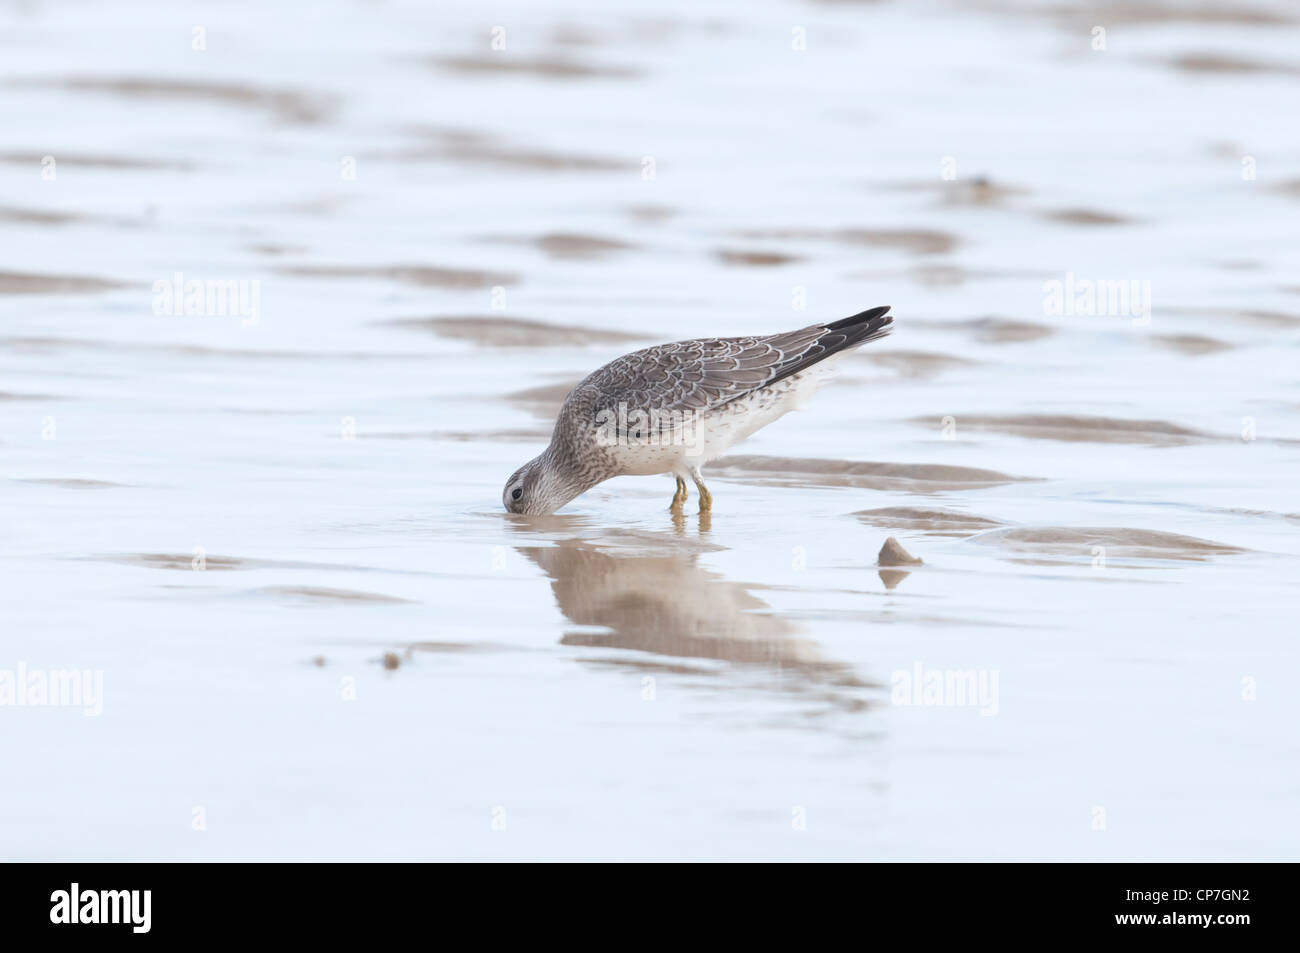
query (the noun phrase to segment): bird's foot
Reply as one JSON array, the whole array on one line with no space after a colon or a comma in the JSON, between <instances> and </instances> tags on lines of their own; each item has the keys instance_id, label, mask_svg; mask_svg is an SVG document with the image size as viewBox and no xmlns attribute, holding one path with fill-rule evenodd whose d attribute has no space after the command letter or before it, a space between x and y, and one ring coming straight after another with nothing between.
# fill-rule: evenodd
<instances>
[{"instance_id":1,"label":"bird's foot","mask_svg":"<svg viewBox=\"0 0 1300 953\"><path fill-rule=\"evenodd\" d=\"M692 475L698 491L700 500L700 513L702 514L711 512L713 501L712 495L703 481L698 472Z\"/></svg>"},{"instance_id":2,"label":"bird's foot","mask_svg":"<svg viewBox=\"0 0 1300 953\"><path fill-rule=\"evenodd\" d=\"M676 479L676 491L672 499L670 509L675 512L680 512L683 508L688 496L687 484L679 475Z\"/></svg>"}]
</instances>

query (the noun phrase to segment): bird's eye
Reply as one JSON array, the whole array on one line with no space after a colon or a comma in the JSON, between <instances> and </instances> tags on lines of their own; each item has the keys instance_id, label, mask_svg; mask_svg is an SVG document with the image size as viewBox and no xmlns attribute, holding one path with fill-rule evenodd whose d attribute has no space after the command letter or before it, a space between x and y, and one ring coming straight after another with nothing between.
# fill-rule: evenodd
<instances>
[{"instance_id":1,"label":"bird's eye","mask_svg":"<svg viewBox=\"0 0 1300 953\"><path fill-rule=\"evenodd\" d=\"M523 493L522 487L518 487L512 491L511 496L512 500L516 501L520 499Z\"/></svg>"}]
</instances>

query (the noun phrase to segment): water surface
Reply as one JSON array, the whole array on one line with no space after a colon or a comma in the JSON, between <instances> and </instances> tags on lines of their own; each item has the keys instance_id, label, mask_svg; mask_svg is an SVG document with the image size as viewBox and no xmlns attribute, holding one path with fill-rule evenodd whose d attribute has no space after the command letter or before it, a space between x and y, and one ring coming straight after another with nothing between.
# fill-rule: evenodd
<instances>
[{"instance_id":1,"label":"water surface","mask_svg":"<svg viewBox=\"0 0 1300 953\"><path fill-rule=\"evenodd\" d=\"M1296 22L1289 5L902 4L497 4L490 12L403 2L159 4L21 3L3 11L0 178L0 498L3 502L0 668L102 672L102 714L67 705L0 707L0 742L11 777L0 798L0 854L11 859L1295 859L1297 621L1300 511L1298 160ZM620 352L662 340L783 330L892 304L897 332L843 363L839 381L713 467L714 513L672 518L670 478L625 478L601 485L549 520L517 521L500 511L504 479L542 446L569 385ZM253 281L230 314L157 312L156 282ZM1051 282L1139 282L1150 312L1052 308ZM975 698L904 691L930 674L974 677ZM923 563L877 566L889 536Z\"/></svg>"}]
</instances>

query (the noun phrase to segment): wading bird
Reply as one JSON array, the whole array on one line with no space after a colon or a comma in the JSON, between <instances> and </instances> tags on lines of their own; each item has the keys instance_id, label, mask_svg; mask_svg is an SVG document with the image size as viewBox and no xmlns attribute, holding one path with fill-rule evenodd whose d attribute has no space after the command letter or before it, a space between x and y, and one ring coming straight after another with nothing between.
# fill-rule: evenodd
<instances>
[{"instance_id":1,"label":"wading bird","mask_svg":"<svg viewBox=\"0 0 1300 953\"><path fill-rule=\"evenodd\" d=\"M513 474L504 486L503 503L508 512L529 515L551 514L587 490L615 476L672 473L677 480L671 508L680 513L687 498L687 476L698 488L701 514L712 510L712 496L701 477L702 466L789 411L802 408L815 390L828 380L832 366L850 349L884 337L893 329L888 307L878 307L838 321L766 336L698 339L662 344L627 354L601 367L578 384L564 399L548 448Z\"/></svg>"}]
</instances>

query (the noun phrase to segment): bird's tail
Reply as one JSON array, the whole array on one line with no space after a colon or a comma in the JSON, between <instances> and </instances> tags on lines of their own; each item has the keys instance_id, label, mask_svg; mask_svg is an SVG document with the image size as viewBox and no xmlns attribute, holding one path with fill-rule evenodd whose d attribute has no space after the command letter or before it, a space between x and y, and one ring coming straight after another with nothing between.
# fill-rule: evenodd
<instances>
[{"instance_id":1,"label":"bird's tail","mask_svg":"<svg viewBox=\"0 0 1300 953\"><path fill-rule=\"evenodd\" d=\"M845 343L838 350L858 346L887 336L893 330L893 317L887 314L891 306L883 306L870 309L827 325L827 330L831 332L843 332L846 337Z\"/></svg>"},{"instance_id":2,"label":"bird's tail","mask_svg":"<svg viewBox=\"0 0 1300 953\"><path fill-rule=\"evenodd\" d=\"M889 306L871 309L824 326L815 325L787 335L774 336L770 339L775 346L782 347L791 341L801 346L796 355L782 362L776 375L766 382L765 386L800 372L838 353L884 337L892 331L893 318L887 314Z\"/></svg>"}]
</instances>

